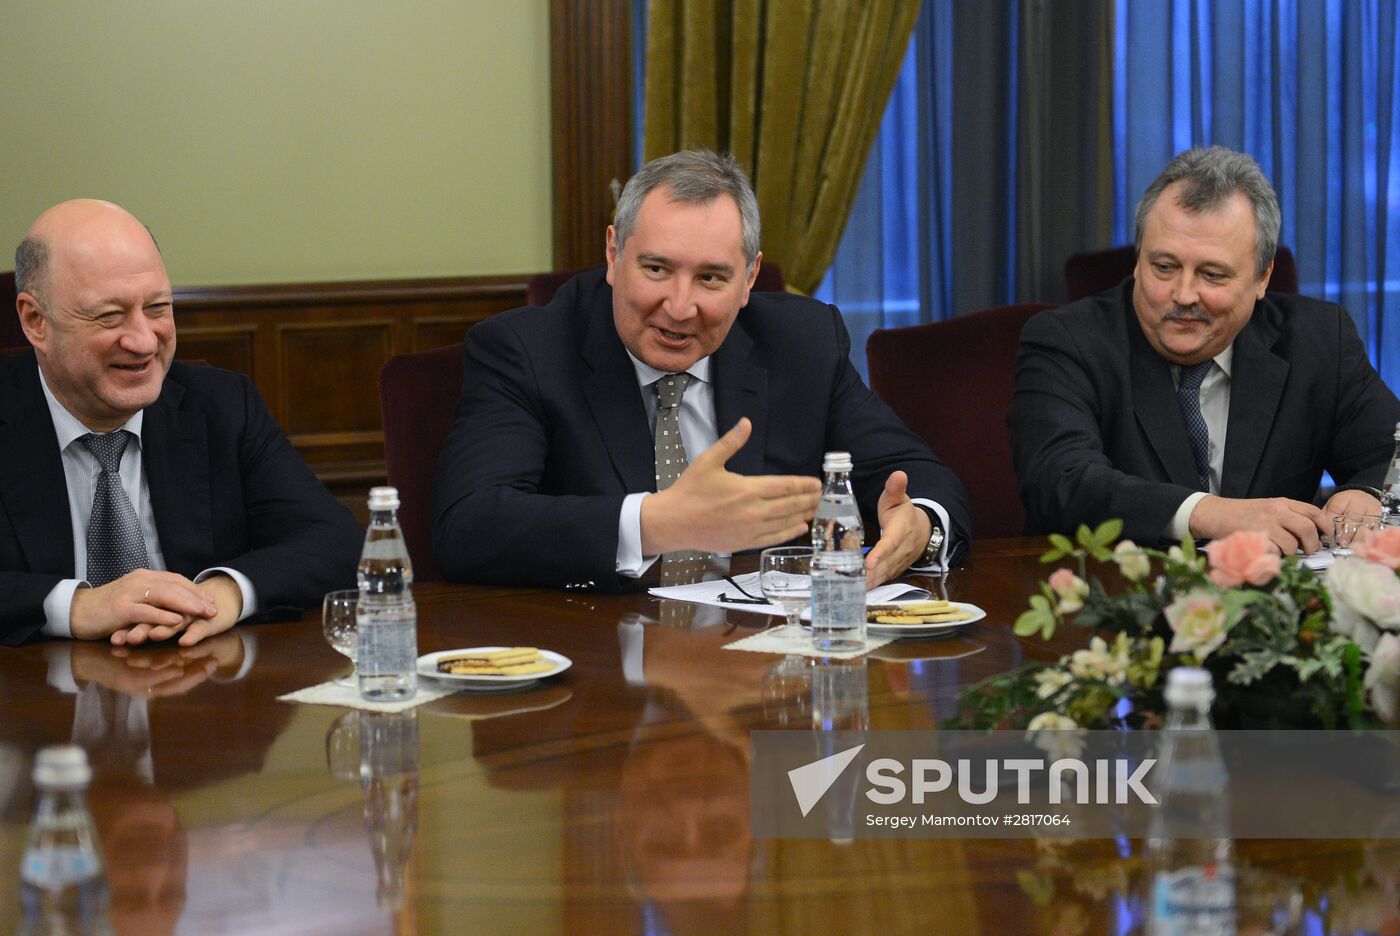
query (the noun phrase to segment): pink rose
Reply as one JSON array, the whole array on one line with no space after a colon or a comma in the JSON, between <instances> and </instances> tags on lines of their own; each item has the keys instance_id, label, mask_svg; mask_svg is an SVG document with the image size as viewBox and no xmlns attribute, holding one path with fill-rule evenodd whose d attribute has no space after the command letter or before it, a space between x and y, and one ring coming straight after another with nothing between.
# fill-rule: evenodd
<instances>
[{"instance_id":1,"label":"pink rose","mask_svg":"<svg viewBox=\"0 0 1400 936\"><path fill-rule=\"evenodd\" d=\"M1276 577L1281 567L1281 560L1271 540L1262 532L1252 531L1239 531L1214 541L1207 546L1207 555L1211 568L1208 576L1220 588L1232 588L1247 583L1257 586L1263 586Z\"/></svg>"},{"instance_id":2,"label":"pink rose","mask_svg":"<svg viewBox=\"0 0 1400 936\"><path fill-rule=\"evenodd\" d=\"M1057 610L1062 614L1075 613L1083 607L1083 600L1088 597L1090 590L1088 584L1078 577L1069 568L1059 568L1048 577L1048 585L1059 599Z\"/></svg>"},{"instance_id":3,"label":"pink rose","mask_svg":"<svg viewBox=\"0 0 1400 936\"><path fill-rule=\"evenodd\" d=\"M1352 545L1354 555L1400 572L1400 527L1387 527L1379 530L1370 530L1359 533Z\"/></svg>"}]
</instances>

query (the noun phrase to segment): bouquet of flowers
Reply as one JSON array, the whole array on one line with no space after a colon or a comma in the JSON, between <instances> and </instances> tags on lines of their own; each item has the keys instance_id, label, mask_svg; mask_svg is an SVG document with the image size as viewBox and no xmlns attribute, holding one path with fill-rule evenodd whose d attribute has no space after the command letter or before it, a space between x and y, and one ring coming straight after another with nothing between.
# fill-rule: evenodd
<instances>
[{"instance_id":1,"label":"bouquet of flowers","mask_svg":"<svg viewBox=\"0 0 1400 936\"><path fill-rule=\"evenodd\" d=\"M1164 552L1117 540L1123 523L1113 519L1092 530L1081 525L1074 540L1054 534L1042 563L1072 562L1055 569L1014 624L1017 635L1051 638L1058 628L1072 625L1087 632L1089 644L1049 664L1033 663L982 682L964 694L956 725L969 728L1088 729L1154 726L1164 714L1162 691L1166 671L1180 664L1210 668L1217 686L1217 721L1229 727L1365 727L1400 722L1400 528L1381 529L1354 544L1354 557L1337 561L1321 575L1292 557L1280 557L1264 533L1238 532L1209 544L1201 557L1190 538ZM1089 560L1115 566L1124 587L1114 595L1086 569Z\"/></svg>"}]
</instances>

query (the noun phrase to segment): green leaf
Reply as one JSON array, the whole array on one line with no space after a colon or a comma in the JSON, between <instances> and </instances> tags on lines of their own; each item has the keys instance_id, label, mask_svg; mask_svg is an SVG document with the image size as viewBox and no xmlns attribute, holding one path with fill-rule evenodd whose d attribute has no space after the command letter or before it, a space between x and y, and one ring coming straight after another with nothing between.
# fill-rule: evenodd
<instances>
[{"instance_id":1,"label":"green leaf","mask_svg":"<svg viewBox=\"0 0 1400 936\"><path fill-rule=\"evenodd\" d=\"M1124 524L1123 520L1115 518L1105 521L1096 528L1093 534L1093 539L1097 545L1106 547L1114 543L1120 538Z\"/></svg>"},{"instance_id":2,"label":"green leaf","mask_svg":"<svg viewBox=\"0 0 1400 936\"><path fill-rule=\"evenodd\" d=\"M1057 533L1049 535L1049 540L1053 546L1060 550L1062 554L1069 554L1073 552L1074 547L1070 540L1062 534Z\"/></svg>"}]
</instances>

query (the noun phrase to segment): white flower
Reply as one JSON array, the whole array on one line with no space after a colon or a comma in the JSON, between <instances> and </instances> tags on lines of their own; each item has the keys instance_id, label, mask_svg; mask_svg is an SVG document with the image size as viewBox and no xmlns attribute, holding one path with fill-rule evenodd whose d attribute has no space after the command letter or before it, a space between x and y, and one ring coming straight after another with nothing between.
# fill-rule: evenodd
<instances>
[{"instance_id":1,"label":"white flower","mask_svg":"<svg viewBox=\"0 0 1400 936\"><path fill-rule=\"evenodd\" d=\"M1088 584L1066 568L1060 568L1050 575L1047 583L1059 599L1057 610L1060 614L1075 613L1083 607L1083 599L1089 596L1090 590Z\"/></svg>"},{"instance_id":2,"label":"white flower","mask_svg":"<svg viewBox=\"0 0 1400 936\"><path fill-rule=\"evenodd\" d=\"M1371 702L1379 717L1388 724L1400 723L1400 638L1393 634L1384 634L1376 643L1364 681L1365 686L1371 693Z\"/></svg>"},{"instance_id":3,"label":"white flower","mask_svg":"<svg viewBox=\"0 0 1400 936\"><path fill-rule=\"evenodd\" d=\"M1034 674L1034 679L1038 683L1037 696L1041 699L1047 699L1056 694L1059 690L1073 681L1073 677L1068 673L1058 669L1046 668Z\"/></svg>"},{"instance_id":4,"label":"white flower","mask_svg":"<svg viewBox=\"0 0 1400 936\"><path fill-rule=\"evenodd\" d=\"M1145 578L1150 574L1151 566L1150 561L1143 551L1130 540L1125 539L1118 543L1113 552L1114 558L1124 579L1130 582L1136 582Z\"/></svg>"},{"instance_id":5,"label":"white flower","mask_svg":"<svg viewBox=\"0 0 1400 936\"><path fill-rule=\"evenodd\" d=\"M1174 634L1169 650L1174 653L1192 653L1201 662L1224 642L1228 631L1225 608L1213 593L1198 588L1178 598L1165 609L1164 614Z\"/></svg>"},{"instance_id":6,"label":"white flower","mask_svg":"<svg viewBox=\"0 0 1400 936\"><path fill-rule=\"evenodd\" d=\"M1086 730L1080 728L1072 718L1055 712L1045 712L1037 715L1032 719L1027 729L1026 738L1048 754L1052 761L1065 758L1076 758L1082 753L1085 743Z\"/></svg>"},{"instance_id":7,"label":"white flower","mask_svg":"<svg viewBox=\"0 0 1400 936\"><path fill-rule=\"evenodd\" d=\"M1091 639L1089 648L1075 651L1070 658L1070 672L1076 678L1083 680L1099 680L1115 686L1120 685L1126 680L1129 660L1126 646L1120 641L1112 651L1101 637L1096 636Z\"/></svg>"},{"instance_id":8,"label":"white flower","mask_svg":"<svg viewBox=\"0 0 1400 936\"><path fill-rule=\"evenodd\" d=\"M1392 570L1382 565L1353 557L1333 564L1327 571L1325 583L1332 600L1333 613L1329 625L1331 630L1352 640L1367 652L1371 652L1379 638L1377 627L1393 630L1400 629L1400 580Z\"/></svg>"}]
</instances>

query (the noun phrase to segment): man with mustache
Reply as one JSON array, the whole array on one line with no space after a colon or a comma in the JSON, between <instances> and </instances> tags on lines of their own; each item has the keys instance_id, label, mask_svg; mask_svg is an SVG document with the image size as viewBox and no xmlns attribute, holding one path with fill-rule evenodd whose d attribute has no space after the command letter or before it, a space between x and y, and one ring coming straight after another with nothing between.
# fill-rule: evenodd
<instances>
[{"instance_id":1,"label":"man with mustache","mask_svg":"<svg viewBox=\"0 0 1400 936\"><path fill-rule=\"evenodd\" d=\"M1267 291L1281 222L1277 195L1252 158L1219 146L1186 151L1173 158L1136 207L1134 275L1109 292L1036 315L1022 332L1010 426L1021 495L1032 531L1059 532L1122 517L1125 536L1143 544L1189 535L1202 541L1240 530L1262 530L1284 554L1317 551L1336 513L1379 513L1378 493L1391 453L1400 404L1370 363L1350 315L1338 305ZM1340 487L1321 509L1313 504L1324 469Z\"/></svg>"}]
</instances>

